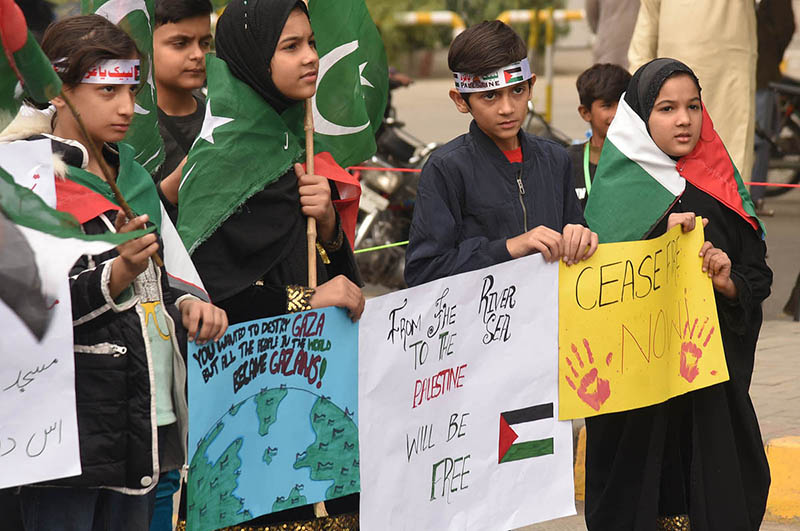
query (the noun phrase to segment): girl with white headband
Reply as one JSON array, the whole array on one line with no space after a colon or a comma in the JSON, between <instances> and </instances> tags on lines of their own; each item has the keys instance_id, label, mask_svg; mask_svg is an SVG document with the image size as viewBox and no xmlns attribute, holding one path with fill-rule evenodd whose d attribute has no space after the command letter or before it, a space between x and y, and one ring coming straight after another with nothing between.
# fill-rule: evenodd
<instances>
[{"instance_id":1,"label":"girl with white headband","mask_svg":"<svg viewBox=\"0 0 800 531\"><path fill-rule=\"evenodd\" d=\"M161 249L157 232L150 232L101 255L81 257L70 273L75 353L75 379L81 475L48 483L23 487L20 496L25 530L149 530L155 491L160 472L181 467L185 461L187 430L184 357L186 326L190 340L201 342L221 337L227 326L226 312L170 285L166 271L152 260ZM50 138L56 160L57 209L73 214L87 234L134 231L154 224L160 228L161 207L151 176L134 160L135 148L122 142L134 116L134 99L141 81L140 55L133 40L125 32L99 15L72 17L50 25L41 44L63 83L63 93L74 105L83 122L88 140L63 96L51 101L56 111L50 120L33 111L21 114L32 117L27 123L13 123L20 137L30 139ZM118 208L100 163L87 148L92 141L105 159L106 171L112 175L137 217L129 221Z\"/></svg>"}]
</instances>

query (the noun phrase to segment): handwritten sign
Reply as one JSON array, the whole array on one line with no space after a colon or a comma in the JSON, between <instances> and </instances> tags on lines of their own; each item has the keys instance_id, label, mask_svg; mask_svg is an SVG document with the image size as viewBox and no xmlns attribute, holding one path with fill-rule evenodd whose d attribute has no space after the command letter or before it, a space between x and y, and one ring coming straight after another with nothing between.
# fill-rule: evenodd
<instances>
[{"instance_id":1,"label":"handwritten sign","mask_svg":"<svg viewBox=\"0 0 800 531\"><path fill-rule=\"evenodd\" d=\"M81 471L79 455L76 409L72 320L68 274L71 267L82 253L97 254L111 248L110 244L57 238L47 234L13 224L2 218L3 249L0 255L0 271L2 275L0 294L0 350L3 354L3 363L0 367L0 469L0 488L78 475Z\"/></svg>"},{"instance_id":2,"label":"handwritten sign","mask_svg":"<svg viewBox=\"0 0 800 531\"><path fill-rule=\"evenodd\" d=\"M725 381L728 377L711 280L701 269L702 260L698 255L705 238L699 218L697 228L684 235L678 226L656 240L603 244L591 259L571 267L560 265L559 302L559 393L562 419L578 418L633 409L659 403L678 395Z\"/></svg>"},{"instance_id":3,"label":"handwritten sign","mask_svg":"<svg viewBox=\"0 0 800 531\"><path fill-rule=\"evenodd\" d=\"M112 244L57 237L12 223L0 213L0 347L4 362L0 365L0 471L0 488L33 483L81 474L75 394L75 378L71 300L68 277L71 267L82 254L99 254L111 248ZM17 184L30 188L51 205L55 205L55 188L50 141L16 142L0 146L0 164L14 179Z\"/></svg>"},{"instance_id":4,"label":"handwritten sign","mask_svg":"<svg viewBox=\"0 0 800 531\"><path fill-rule=\"evenodd\" d=\"M575 513L573 500L571 424L555 420L558 414L557 379L557 266L544 264L539 255L456 276L369 300L361 320L359 376L361 428L361 524L364 529L508 529Z\"/></svg>"},{"instance_id":5,"label":"handwritten sign","mask_svg":"<svg viewBox=\"0 0 800 531\"><path fill-rule=\"evenodd\" d=\"M32 190L38 195L52 208L56 208L56 195L51 143L50 139L45 139L30 141L23 140L6 143L0 143L0 160L2 160L2 167L13 176L16 183ZM19 112L24 113L34 112L24 108Z\"/></svg>"},{"instance_id":6,"label":"handwritten sign","mask_svg":"<svg viewBox=\"0 0 800 531\"><path fill-rule=\"evenodd\" d=\"M357 327L340 308L329 308L232 325L219 341L200 346L190 342L189 364L190 458L188 485L187 529L208 530L232 525L265 514L354 493L360 491L357 398Z\"/></svg>"}]
</instances>

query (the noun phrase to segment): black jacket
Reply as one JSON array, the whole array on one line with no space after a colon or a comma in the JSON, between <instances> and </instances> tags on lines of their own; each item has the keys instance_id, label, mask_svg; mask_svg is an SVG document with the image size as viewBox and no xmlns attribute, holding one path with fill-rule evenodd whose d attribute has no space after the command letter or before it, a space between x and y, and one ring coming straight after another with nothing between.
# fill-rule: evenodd
<instances>
[{"instance_id":1,"label":"black jacket","mask_svg":"<svg viewBox=\"0 0 800 531\"><path fill-rule=\"evenodd\" d=\"M469 133L458 137L434 152L423 169L417 195L406 259L405 278L410 287L439 278L494 265L511 259L505 241L543 224L561 233L566 224L585 224L575 192L570 160L565 150L554 142L520 131L519 135L523 156L523 163L510 163L500 149L473 121Z\"/></svg>"},{"instance_id":2,"label":"black jacket","mask_svg":"<svg viewBox=\"0 0 800 531\"><path fill-rule=\"evenodd\" d=\"M147 318L139 300L160 301L167 317L176 352L181 353L179 345L186 343L180 317L176 305L178 297L186 295L169 286L165 269L154 266L153 262L116 301L111 299L108 289L112 261L118 254L115 248L100 255L81 257L70 272L75 359L75 384L80 456L82 475L47 483L59 485L86 487L110 487L129 494L142 494L156 485L159 471L157 426L155 415L155 391L153 387L150 348L143 332ZM183 446L186 439L187 409L184 391L186 374L185 359L180 354L173 356L173 402ZM116 212L110 211L83 224L84 233L95 234L109 231L103 217L113 226Z\"/></svg>"},{"instance_id":3,"label":"black jacket","mask_svg":"<svg viewBox=\"0 0 800 531\"><path fill-rule=\"evenodd\" d=\"M81 257L70 271L70 282L75 360L75 384L81 475L47 482L48 486L107 487L129 494L143 494L155 487L160 472L185 464L188 418L185 390L186 374L185 355L186 335L177 306L181 299L191 295L170 286L166 270L152 263L116 300L111 298L108 288L112 261L118 254L115 248L99 255ZM174 348L172 398L180 441L170 441L169 448L177 448L178 455L168 455L169 463L160 463L153 374L150 346L145 334L147 316L141 302L162 303ZM117 211L108 211L82 224L85 234L100 234L112 230ZM53 148L66 164L80 167L83 155L79 149L53 140ZM159 254L164 243L159 239ZM112 156L108 163L115 164Z\"/></svg>"}]
</instances>

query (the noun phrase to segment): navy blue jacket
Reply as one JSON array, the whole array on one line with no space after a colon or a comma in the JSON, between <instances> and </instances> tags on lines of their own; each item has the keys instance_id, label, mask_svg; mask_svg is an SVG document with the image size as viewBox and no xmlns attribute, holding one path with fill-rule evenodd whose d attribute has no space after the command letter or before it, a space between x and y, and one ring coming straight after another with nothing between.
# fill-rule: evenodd
<instances>
[{"instance_id":1,"label":"navy blue jacket","mask_svg":"<svg viewBox=\"0 0 800 531\"><path fill-rule=\"evenodd\" d=\"M423 168L417 196L406 257L405 277L409 287L436 279L497 264L511 259L505 241L543 224L561 233L566 224L585 224L573 183L571 163L566 150L554 142L519 131L523 163L510 163L501 150L473 121L469 133L460 136L435 151Z\"/></svg>"}]
</instances>

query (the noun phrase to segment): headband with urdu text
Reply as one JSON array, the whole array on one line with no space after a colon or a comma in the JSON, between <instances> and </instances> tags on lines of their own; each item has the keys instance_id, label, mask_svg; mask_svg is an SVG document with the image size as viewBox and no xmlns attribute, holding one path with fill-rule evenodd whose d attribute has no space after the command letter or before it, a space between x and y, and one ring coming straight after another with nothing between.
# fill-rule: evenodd
<instances>
[{"instance_id":1,"label":"headband with urdu text","mask_svg":"<svg viewBox=\"0 0 800 531\"><path fill-rule=\"evenodd\" d=\"M82 79L80 83L99 84L109 84L138 85L140 81L140 61L137 59L121 59L101 61L88 70Z\"/></svg>"},{"instance_id":2,"label":"headband with urdu text","mask_svg":"<svg viewBox=\"0 0 800 531\"><path fill-rule=\"evenodd\" d=\"M521 60L482 76L466 73L454 72L455 88L462 93L466 93L479 92L498 89L528 80L532 78L532 74L528 59L525 58Z\"/></svg>"}]
</instances>

